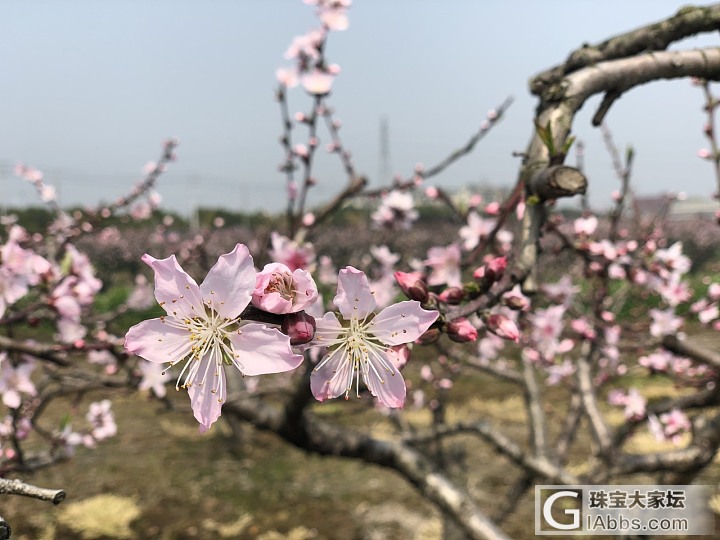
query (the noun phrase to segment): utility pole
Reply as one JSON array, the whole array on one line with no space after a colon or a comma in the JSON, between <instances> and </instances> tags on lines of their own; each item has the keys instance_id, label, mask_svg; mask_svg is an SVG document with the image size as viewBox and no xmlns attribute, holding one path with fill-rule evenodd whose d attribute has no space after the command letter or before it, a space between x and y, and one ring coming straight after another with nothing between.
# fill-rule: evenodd
<instances>
[{"instance_id":1,"label":"utility pole","mask_svg":"<svg viewBox=\"0 0 720 540\"><path fill-rule=\"evenodd\" d=\"M389 145L389 125L387 116L383 115L380 120L380 156L378 174L379 181L383 184L388 183L392 180L391 175L390 150Z\"/></svg>"}]
</instances>

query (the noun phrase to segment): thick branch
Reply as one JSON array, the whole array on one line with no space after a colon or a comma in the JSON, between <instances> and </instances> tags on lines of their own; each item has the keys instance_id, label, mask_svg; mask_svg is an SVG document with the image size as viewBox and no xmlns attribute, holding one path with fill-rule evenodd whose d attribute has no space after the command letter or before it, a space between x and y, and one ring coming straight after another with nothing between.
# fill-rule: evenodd
<instances>
[{"instance_id":1,"label":"thick branch","mask_svg":"<svg viewBox=\"0 0 720 540\"><path fill-rule=\"evenodd\" d=\"M605 61L637 55L645 51L657 51L664 50L672 43L693 35L704 32L711 32L720 28L720 4L699 7L689 6L681 8L676 15L666 20L639 28L611 38L599 44L591 46L586 44L571 53L564 63L539 74L530 81L531 92L536 95L542 95L548 87L554 85L567 75L583 68Z\"/></svg>"},{"instance_id":2,"label":"thick branch","mask_svg":"<svg viewBox=\"0 0 720 540\"><path fill-rule=\"evenodd\" d=\"M720 370L720 354L712 350L706 349L695 344L679 340L676 336L668 335L663 338L662 346L672 352L679 355L688 357L692 359L709 365L716 369Z\"/></svg>"}]
</instances>

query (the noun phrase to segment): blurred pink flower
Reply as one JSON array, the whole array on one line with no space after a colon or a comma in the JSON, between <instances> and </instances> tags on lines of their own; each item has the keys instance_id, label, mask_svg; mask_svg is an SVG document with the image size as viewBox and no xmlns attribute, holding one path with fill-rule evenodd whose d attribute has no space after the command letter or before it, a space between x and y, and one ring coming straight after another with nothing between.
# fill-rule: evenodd
<instances>
[{"instance_id":1,"label":"blurred pink flower","mask_svg":"<svg viewBox=\"0 0 720 540\"><path fill-rule=\"evenodd\" d=\"M150 391L159 398L165 397L166 393L166 388L165 383L171 379L170 374L159 364L144 360L140 362L139 367L142 374L142 378L138 386L139 391Z\"/></svg>"},{"instance_id":2,"label":"blurred pink flower","mask_svg":"<svg viewBox=\"0 0 720 540\"><path fill-rule=\"evenodd\" d=\"M454 243L446 247L433 247L428 250L426 259L423 263L432 268L432 273L428 276L427 283L432 286L446 284L449 286L462 286L460 268L461 252L459 246Z\"/></svg>"},{"instance_id":3,"label":"blurred pink flower","mask_svg":"<svg viewBox=\"0 0 720 540\"><path fill-rule=\"evenodd\" d=\"M575 235L589 236L593 234L597 228L598 222L597 217L593 216L586 217L577 218L573 223Z\"/></svg>"},{"instance_id":4,"label":"blurred pink flower","mask_svg":"<svg viewBox=\"0 0 720 540\"><path fill-rule=\"evenodd\" d=\"M315 265L315 252L312 244L308 243L300 244L274 231L271 234L271 248L269 252L271 258L275 261L283 264L293 271L299 268L313 272Z\"/></svg>"},{"instance_id":5,"label":"blurred pink flower","mask_svg":"<svg viewBox=\"0 0 720 540\"><path fill-rule=\"evenodd\" d=\"M36 389L30 378L30 376L35 367L34 361L25 361L16 366L12 365L5 352L0 352L0 394L2 394L2 400L5 405L10 408L17 409L20 405L22 400L20 394L23 393L33 396L37 393Z\"/></svg>"},{"instance_id":6,"label":"blurred pink flower","mask_svg":"<svg viewBox=\"0 0 720 540\"><path fill-rule=\"evenodd\" d=\"M482 217L476 212L472 211L467 216L468 221L466 226L460 227L459 234L463 241L463 248L468 251L474 249L479 243L481 239L486 237L491 233L495 226L496 222L494 219L486 219Z\"/></svg>"},{"instance_id":7,"label":"blurred pink flower","mask_svg":"<svg viewBox=\"0 0 720 540\"><path fill-rule=\"evenodd\" d=\"M111 402L108 398L99 402L94 402L89 405L89 409L86 418L93 428L91 434L95 441L101 441L105 439L116 435L117 431L117 426L114 419L114 416L111 410Z\"/></svg>"},{"instance_id":8,"label":"blurred pink flower","mask_svg":"<svg viewBox=\"0 0 720 540\"><path fill-rule=\"evenodd\" d=\"M311 71L300 75L300 83L307 92L314 95L324 95L329 93L336 75L317 69Z\"/></svg>"}]
</instances>

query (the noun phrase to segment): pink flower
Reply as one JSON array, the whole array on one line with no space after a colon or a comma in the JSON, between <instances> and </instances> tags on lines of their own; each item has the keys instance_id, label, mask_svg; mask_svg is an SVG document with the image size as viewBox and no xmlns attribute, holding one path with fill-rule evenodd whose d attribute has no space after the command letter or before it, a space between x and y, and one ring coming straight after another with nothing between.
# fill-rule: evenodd
<instances>
[{"instance_id":1,"label":"pink flower","mask_svg":"<svg viewBox=\"0 0 720 540\"><path fill-rule=\"evenodd\" d=\"M140 370L142 373L142 378L138 386L139 391L151 390L153 394L159 398L165 397L166 393L165 383L171 378L167 371L159 364L142 360L139 365Z\"/></svg>"},{"instance_id":2,"label":"pink flower","mask_svg":"<svg viewBox=\"0 0 720 540\"><path fill-rule=\"evenodd\" d=\"M284 264L292 271L301 268L312 272L315 265L315 253L312 244L308 243L300 244L274 231L271 234L271 243L272 247L269 253L272 258L276 261Z\"/></svg>"},{"instance_id":3,"label":"pink flower","mask_svg":"<svg viewBox=\"0 0 720 540\"><path fill-rule=\"evenodd\" d=\"M638 361L640 365L654 371L667 371L669 365L673 357L672 354L665 350L659 350L646 356L640 357Z\"/></svg>"},{"instance_id":4,"label":"pink flower","mask_svg":"<svg viewBox=\"0 0 720 540\"><path fill-rule=\"evenodd\" d=\"M486 237L491 233L495 226L496 220L483 218L476 212L470 212L468 215L468 221L467 225L460 228L459 234L463 241L463 248L468 251L474 249L479 243L481 239Z\"/></svg>"},{"instance_id":5,"label":"pink flower","mask_svg":"<svg viewBox=\"0 0 720 540\"><path fill-rule=\"evenodd\" d=\"M418 218L418 213L414 206L413 196L409 193L393 190L384 197L379 207L371 216L373 221L376 226L385 227L392 227L396 226L402 229L409 229L414 221Z\"/></svg>"},{"instance_id":6,"label":"pink flower","mask_svg":"<svg viewBox=\"0 0 720 540\"><path fill-rule=\"evenodd\" d=\"M17 409L21 404L21 398L20 393L24 393L33 396L37 393L36 389L30 378L30 376L35 366L34 362L28 361L22 363L15 367L10 362L3 351L0 355L0 394L2 394L2 401L7 407Z\"/></svg>"},{"instance_id":7,"label":"pink flower","mask_svg":"<svg viewBox=\"0 0 720 540\"><path fill-rule=\"evenodd\" d=\"M626 419L636 421L645 417L647 401L635 388L631 388L626 396L624 414Z\"/></svg>"},{"instance_id":8,"label":"pink flower","mask_svg":"<svg viewBox=\"0 0 720 540\"><path fill-rule=\"evenodd\" d=\"M590 217L576 219L573 224L575 234L579 236L588 236L592 235L595 231L598 225L598 221L597 217L593 216L588 216Z\"/></svg>"},{"instance_id":9,"label":"pink flower","mask_svg":"<svg viewBox=\"0 0 720 540\"><path fill-rule=\"evenodd\" d=\"M128 351L155 363L170 363L170 367L184 361L184 366L176 384L188 389L195 417L201 425L199 431L204 432L217 420L226 397L225 365L232 365L245 375L255 375L288 371L297 367L302 361L302 356L292 352L288 338L278 330L258 323L244 321L239 317L250 301L256 280L252 257L244 245L238 244L232 252L221 256L200 286L179 265L174 256L158 260L146 254L142 259L155 271L155 297L168 315L139 323L131 328L126 335L125 346Z\"/></svg>"},{"instance_id":10,"label":"pink flower","mask_svg":"<svg viewBox=\"0 0 720 540\"><path fill-rule=\"evenodd\" d=\"M371 292L367 278L363 272L349 266L339 272L337 294L333 300L346 324L341 323L335 314L329 313L317 321L317 328L315 344L328 347L329 351L314 369L311 376L311 390L316 399L322 401L344 395L347 400L353 384L357 384L356 393L359 398L359 382L360 374L371 394L377 397L381 403L390 408L402 407L406 396L406 387L402 376L396 367L390 349L395 346L412 342L423 334L438 317L438 312L423 310L417 301L404 301L386 308L374 315L376 302Z\"/></svg>"},{"instance_id":11,"label":"pink flower","mask_svg":"<svg viewBox=\"0 0 720 540\"><path fill-rule=\"evenodd\" d=\"M675 334L682 325L684 321L679 317L675 316L673 308L665 310L650 309L649 312L653 321L650 326L650 334L655 337L659 337L671 334Z\"/></svg>"},{"instance_id":12,"label":"pink flower","mask_svg":"<svg viewBox=\"0 0 720 540\"><path fill-rule=\"evenodd\" d=\"M117 434L117 428L111 408L111 401L107 399L98 402L94 402L90 404L86 418L93 428L91 434L95 441L100 441L113 436Z\"/></svg>"},{"instance_id":13,"label":"pink flower","mask_svg":"<svg viewBox=\"0 0 720 540\"><path fill-rule=\"evenodd\" d=\"M335 77L334 75L327 72L316 69L300 76L300 83L307 92L314 95L324 95L329 93Z\"/></svg>"},{"instance_id":14,"label":"pink flower","mask_svg":"<svg viewBox=\"0 0 720 540\"><path fill-rule=\"evenodd\" d=\"M680 410L676 408L667 413L663 414L659 418L663 425L663 434L665 438L670 439L673 443L678 444L681 440L682 434L690 430L692 426L687 416Z\"/></svg>"},{"instance_id":15,"label":"pink flower","mask_svg":"<svg viewBox=\"0 0 720 540\"><path fill-rule=\"evenodd\" d=\"M461 279L460 264L461 254L459 246L452 244L446 247L433 247L429 249L427 253L428 257L423 263L433 269L427 281L428 285L439 285L446 284L449 286L461 286Z\"/></svg>"},{"instance_id":16,"label":"pink flower","mask_svg":"<svg viewBox=\"0 0 720 540\"><path fill-rule=\"evenodd\" d=\"M256 279L255 289L252 295L252 303L258 308L271 313L281 314L298 312L306 309L316 301L318 297L317 287L311 275L306 271L299 268L291 272L287 266L281 263L269 263L257 274Z\"/></svg>"}]
</instances>

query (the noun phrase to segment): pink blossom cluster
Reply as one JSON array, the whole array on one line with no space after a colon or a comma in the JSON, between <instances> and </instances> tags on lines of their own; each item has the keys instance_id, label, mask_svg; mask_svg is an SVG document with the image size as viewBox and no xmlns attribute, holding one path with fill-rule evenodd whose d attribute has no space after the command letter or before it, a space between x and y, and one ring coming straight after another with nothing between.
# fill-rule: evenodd
<instances>
[{"instance_id":1,"label":"pink blossom cluster","mask_svg":"<svg viewBox=\"0 0 720 540\"><path fill-rule=\"evenodd\" d=\"M290 68L279 68L276 72L276 76L281 85L287 89L296 86L299 82L308 93L314 95L324 95L330 92L335 77L341 69L335 64L327 64L323 52L324 45L328 31L341 31L347 29L349 25L347 11L351 4L351 0L310 0L305 3L317 6L317 14L322 26L301 36L295 37L285 53L285 58L294 62Z\"/></svg>"},{"instance_id":2,"label":"pink blossom cluster","mask_svg":"<svg viewBox=\"0 0 720 540\"><path fill-rule=\"evenodd\" d=\"M155 272L155 297L167 315L139 323L126 332L125 349L152 363L170 365L159 373L144 366L142 386L157 393L166 369L179 363L183 365L175 387L187 388L194 414L204 432L218 419L228 394L225 366L232 366L244 376L286 372L296 369L303 361L302 351L308 347L321 347L327 351L312 372L310 381L313 394L320 401L344 394L347 399L353 384L361 376L369 391L388 407L402 407L407 389L398 369L407 361L408 350L403 346L418 339L437 319L438 312L423 309L417 301L400 302L375 313L377 303L366 274L350 266L340 271L334 304L340 312L341 319L331 312L316 320L304 311L312 309L319 296L312 276L302 268L291 269L283 263L270 263L257 272L247 246L238 243L233 251L221 256L200 285L182 269L174 256L159 260L147 255L142 258ZM300 247L276 237L275 253L296 260Z\"/></svg>"}]
</instances>

